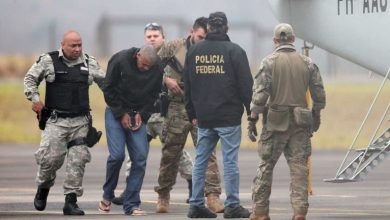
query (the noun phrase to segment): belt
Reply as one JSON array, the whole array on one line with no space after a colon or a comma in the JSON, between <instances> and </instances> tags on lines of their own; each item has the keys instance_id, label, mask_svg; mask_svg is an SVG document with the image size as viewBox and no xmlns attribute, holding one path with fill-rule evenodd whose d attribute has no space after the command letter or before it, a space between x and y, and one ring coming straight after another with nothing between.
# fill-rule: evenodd
<instances>
[{"instance_id":1,"label":"belt","mask_svg":"<svg viewBox=\"0 0 390 220\"><path fill-rule=\"evenodd\" d=\"M62 118L73 118L81 116L88 116L89 113L88 112L86 113L87 112L77 113L68 113L56 112L57 117Z\"/></svg>"}]
</instances>

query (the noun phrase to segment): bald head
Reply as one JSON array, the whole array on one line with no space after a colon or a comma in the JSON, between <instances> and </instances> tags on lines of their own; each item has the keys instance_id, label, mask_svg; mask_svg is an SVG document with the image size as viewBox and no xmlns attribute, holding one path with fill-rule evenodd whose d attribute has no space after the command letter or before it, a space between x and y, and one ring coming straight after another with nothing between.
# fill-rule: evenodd
<instances>
[{"instance_id":1,"label":"bald head","mask_svg":"<svg viewBox=\"0 0 390 220\"><path fill-rule=\"evenodd\" d=\"M81 56L82 50L82 40L80 34L76 31L72 30L68 30L70 31L65 32L61 43L61 47L64 54L67 59L72 60L76 60Z\"/></svg>"}]
</instances>

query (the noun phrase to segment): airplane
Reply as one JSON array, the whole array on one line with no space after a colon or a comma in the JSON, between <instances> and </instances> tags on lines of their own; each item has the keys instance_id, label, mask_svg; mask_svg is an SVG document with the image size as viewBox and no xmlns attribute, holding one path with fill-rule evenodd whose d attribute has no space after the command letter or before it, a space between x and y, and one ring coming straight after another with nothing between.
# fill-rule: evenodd
<instances>
[{"instance_id":1,"label":"airplane","mask_svg":"<svg viewBox=\"0 0 390 220\"><path fill-rule=\"evenodd\" d=\"M280 22L291 24L294 30L296 36L328 51L366 68L385 77L378 92L375 97L373 102L336 174L334 178L323 180L327 182L340 183L361 181L365 179L368 173L380 164L390 153L390 127L377 135L390 107L390 102L386 109L370 141L365 149L354 149L354 144L362 129L390 73L390 30L388 27L390 20L390 0L283 0L268 0L269 4Z\"/></svg>"}]
</instances>

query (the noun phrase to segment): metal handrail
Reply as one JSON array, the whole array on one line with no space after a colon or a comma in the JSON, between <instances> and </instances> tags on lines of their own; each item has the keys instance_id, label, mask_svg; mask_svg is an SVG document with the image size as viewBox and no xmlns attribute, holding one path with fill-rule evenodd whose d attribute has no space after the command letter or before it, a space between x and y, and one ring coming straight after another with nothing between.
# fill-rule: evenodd
<instances>
[{"instance_id":1,"label":"metal handrail","mask_svg":"<svg viewBox=\"0 0 390 220\"><path fill-rule=\"evenodd\" d=\"M389 68L383 80L379 89L376 94L372 103L362 123L359 128L357 133L353 140L352 144L350 145L349 149L342 162L335 176L336 179L338 175L339 175L341 170L345 163L347 158L356 142L357 139L361 132L363 127L367 120L367 119L371 112L373 107L377 100L379 96L390 73L390 68ZM360 166L361 160L360 162L358 167Z\"/></svg>"}]
</instances>

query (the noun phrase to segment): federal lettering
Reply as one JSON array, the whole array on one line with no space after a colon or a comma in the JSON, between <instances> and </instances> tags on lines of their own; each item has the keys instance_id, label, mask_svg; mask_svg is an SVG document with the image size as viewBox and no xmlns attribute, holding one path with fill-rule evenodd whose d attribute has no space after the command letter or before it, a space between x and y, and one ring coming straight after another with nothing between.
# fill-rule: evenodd
<instances>
[{"instance_id":1,"label":"federal lettering","mask_svg":"<svg viewBox=\"0 0 390 220\"><path fill-rule=\"evenodd\" d=\"M224 65L197 65L195 68L196 74L225 74L225 72L223 66Z\"/></svg>"},{"instance_id":2,"label":"federal lettering","mask_svg":"<svg viewBox=\"0 0 390 220\"><path fill-rule=\"evenodd\" d=\"M209 64L224 63L224 59L223 55L215 55L211 54L213 55L199 55L195 56L195 63L197 64L201 63L205 64Z\"/></svg>"}]
</instances>

